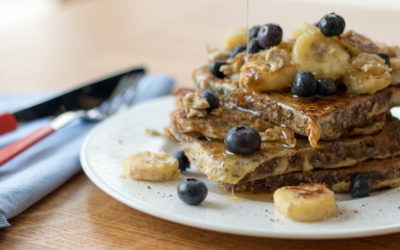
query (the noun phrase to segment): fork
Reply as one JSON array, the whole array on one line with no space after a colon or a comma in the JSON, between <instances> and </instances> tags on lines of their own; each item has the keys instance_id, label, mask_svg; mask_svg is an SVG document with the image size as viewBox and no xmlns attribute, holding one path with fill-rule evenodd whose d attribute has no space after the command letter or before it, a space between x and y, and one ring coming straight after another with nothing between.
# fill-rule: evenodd
<instances>
[{"instance_id":1,"label":"fork","mask_svg":"<svg viewBox=\"0 0 400 250\"><path fill-rule=\"evenodd\" d=\"M79 110L66 112L56 117L49 125L42 127L20 140L15 142L0 150L0 166L1 166L19 154L56 131L64 127L79 118L86 122L98 122L124 109L127 109L134 100L137 93L137 87L142 74L136 73L122 76L109 98L98 106L88 110Z\"/></svg>"}]
</instances>

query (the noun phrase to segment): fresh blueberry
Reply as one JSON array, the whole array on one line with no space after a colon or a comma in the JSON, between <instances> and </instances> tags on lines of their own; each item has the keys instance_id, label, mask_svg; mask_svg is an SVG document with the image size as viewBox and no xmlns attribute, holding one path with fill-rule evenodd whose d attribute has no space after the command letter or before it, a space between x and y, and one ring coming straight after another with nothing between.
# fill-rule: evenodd
<instances>
[{"instance_id":1,"label":"fresh blueberry","mask_svg":"<svg viewBox=\"0 0 400 250\"><path fill-rule=\"evenodd\" d=\"M178 160L179 165L178 166L181 172L184 171L186 171L186 169L190 168L190 163L187 157L184 152L184 151L181 150L174 153L174 157Z\"/></svg>"},{"instance_id":2,"label":"fresh blueberry","mask_svg":"<svg viewBox=\"0 0 400 250\"><path fill-rule=\"evenodd\" d=\"M333 12L333 13L328 14L323 17L322 18L319 23L319 27L322 34L328 37L337 36L341 34L344 31L345 27L345 20L339 15Z\"/></svg>"},{"instance_id":3,"label":"fresh blueberry","mask_svg":"<svg viewBox=\"0 0 400 250\"><path fill-rule=\"evenodd\" d=\"M387 54L383 52L378 52L377 55L381 57L383 60L384 58L385 64L388 64L386 65L390 66L390 59L388 55L389 54Z\"/></svg>"},{"instance_id":4,"label":"fresh blueberry","mask_svg":"<svg viewBox=\"0 0 400 250\"><path fill-rule=\"evenodd\" d=\"M244 155L250 155L256 152L260 149L261 142L261 138L258 132L254 129L250 127L246 126L239 126L233 128L229 130L225 136L224 141L227 150L235 154Z\"/></svg>"},{"instance_id":5,"label":"fresh blueberry","mask_svg":"<svg viewBox=\"0 0 400 250\"><path fill-rule=\"evenodd\" d=\"M244 45L240 45L236 46L232 51L231 50L230 57L233 58L238 54L246 50L246 46Z\"/></svg>"},{"instance_id":6,"label":"fresh blueberry","mask_svg":"<svg viewBox=\"0 0 400 250\"><path fill-rule=\"evenodd\" d=\"M220 71L221 66L228 64L225 62L219 61L215 61L211 63L209 67L210 72L216 77L221 79L224 78L224 73Z\"/></svg>"},{"instance_id":7,"label":"fresh blueberry","mask_svg":"<svg viewBox=\"0 0 400 250\"><path fill-rule=\"evenodd\" d=\"M258 33L257 37L257 41L260 47L266 49L277 45L281 42L283 34L282 28L278 25L273 23L268 23L261 27Z\"/></svg>"},{"instance_id":8,"label":"fresh blueberry","mask_svg":"<svg viewBox=\"0 0 400 250\"><path fill-rule=\"evenodd\" d=\"M350 189L351 196L354 198L360 198L365 197L369 195L371 190L371 187L369 183L368 176L364 174L359 174L354 177L351 182Z\"/></svg>"},{"instance_id":9,"label":"fresh blueberry","mask_svg":"<svg viewBox=\"0 0 400 250\"><path fill-rule=\"evenodd\" d=\"M311 72L307 71L301 71L296 74L296 75L292 84L292 88L291 90L292 94L294 97L303 98L310 98L315 97L315 96L317 92L317 81L316 81L314 76Z\"/></svg>"},{"instance_id":10,"label":"fresh blueberry","mask_svg":"<svg viewBox=\"0 0 400 250\"><path fill-rule=\"evenodd\" d=\"M329 97L335 95L337 89L336 86L335 82L330 78L321 78L317 80L317 95L320 96L325 97Z\"/></svg>"},{"instance_id":11,"label":"fresh blueberry","mask_svg":"<svg viewBox=\"0 0 400 250\"><path fill-rule=\"evenodd\" d=\"M203 182L196 179L190 178L183 180L178 186L177 191L178 197L185 203L189 205L197 205L204 201L208 193L208 191L207 187Z\"/></svg>"},{"instance_id":12,"label":"fresh blueberry","mask_svg":"<svg viewBox=\"0 0 400 250\"><path fill-rule=\"evenodd\" d=\"M220 105L219 99L217 95L215 95L212 91L208 90L204 91L200 94L201 97L206 98L207 102L208 102L210 107L209 106L208 111L212 110L213 109L218 108Z\"/></svg>"},{"instance_id":13,"label":"fresh blueberry","mask_svg":"<svg viewBox=\"0 0 400 250\"><path fill-rule=\"evenodd\" d=\"M249 54L253 54L258 52L262 49L258 44L257 39L253 38L253 39L249 41L249 43L247 47L247 51Z\"/></svg>"},{"instance_id":14,"label":"fresh blueberry","mask_svg":"<svg viewBox=\"0 0 400 250\"><path fill-rule=\"evenodd\" d=\"M249 40L250 40L257 37L259 31L261 27L262 26L256 25L258 26L254 26L250 29L249 34Z\"/></svg>"}]
</instances>

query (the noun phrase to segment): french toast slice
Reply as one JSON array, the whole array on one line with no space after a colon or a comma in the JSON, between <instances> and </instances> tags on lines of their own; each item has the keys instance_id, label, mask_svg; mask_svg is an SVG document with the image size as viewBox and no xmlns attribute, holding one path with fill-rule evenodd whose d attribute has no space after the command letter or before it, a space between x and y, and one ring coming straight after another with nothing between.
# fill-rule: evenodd
<instances>
[{"instance_id":1,"label":"french toast slice","mask_svg":"<svg viewBox=\"0 0 400 250\"><path fill-rule=\"evenodd\" d=\"M260 151L248 156L236 155L226 151L224 143L218 140L209 140L182 134L173 127L169 129L170 136L180 143L187 156L197 167L202 172L210 179L224 183L233 184L266 178L266 177L301 171L310 171L316 169L325 169L346 167L351 166L369 159L381 159L391 157L400 154L400 121L393 119L388 121L382 131L374 135L368 135L349 138L344 138L334 141L321 141L318 149L311 147L305 138L298 138L296 148L290 148L284 147L281 143L269 142L262 142Z\"/></svg>"},{"instance_id":2,"label":"french toast slice","mask_svg":"<svg viewBox=\"0 0 400 250\"><path fill-rule=\"evenodd\" d=\"M261 133L266 131L266 129L276 126L272 123L267 121L255 113L246 112L236 108L229 107L222 105L218 108L213 110L205 117L188 117L180 99L188 93L196 91L192 89L180 89L175 94L177 110L174 111L171 115L171 122L174 123L174 128L181 133L196 136L222 140L224 139L226 133L232 128L236 126L249 126ZM373 134L379 132L384 126L386 119L386 113L383 113L366 121L358 127L350 127L338 134L342 137Z\"/></svg>"},{"instance_id":3,"label":"french toast slice","mask_svg":"<svg viewBox=\"0 0 400 250\"><path fill-rule=\"evenodd\" d=\"M218 95L220 100L224 103L252 113L257 114L266 120L275 124L286 126L298 134L308 137L310 142L313 147L317 147L319 139L332 139L339 138L342 132L351 127L359 127L368 120L381 114L387 113L392 105L392 94L390 88L386 88L370 95L357 95L344 92L339 92L334 98L310 100L293 98L290 92L278 92L264 93L249 91L238 86L238 82L214 77L209 71L208 67L205 66L194 71L193 75L194 81L198 89L203 90L209 89Z\"/></svg>"},{"instance_id":4,"label":"french toast slice","mask_svg":"<svg viewBox=\"0 0 400 250\"><path fill-rule=\"evenodd\" d=\"M361 174L367 175L372 189L375 190L400 186L400 156L379 160L372 160L360 163L354 166L340 169L331 169L317 170L306 172L300 172L284 174L275 176L271 176L261 179L233 184L223 183L222 185L224 189L230 192L268 193L273 192L277 189L284 186L296 186L305 183L320 183L325 184L328 188L337 193L348 192L350 188L351 181L356 175Z\"/></svg>"}]
</instances>

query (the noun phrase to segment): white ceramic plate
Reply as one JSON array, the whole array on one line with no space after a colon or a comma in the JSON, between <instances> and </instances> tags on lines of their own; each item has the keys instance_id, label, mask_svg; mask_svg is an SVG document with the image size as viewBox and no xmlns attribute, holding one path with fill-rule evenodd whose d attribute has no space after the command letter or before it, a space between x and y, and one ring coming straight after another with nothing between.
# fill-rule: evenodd
<instances>
[{"instance_id":1,"label":"white ceramic plate","mask_svg":"<svg viewBox=\"0 0 400 250\"><path fill-rule=\"evenodd\" d=\"M146 127L162 131L163 127L169 125L169 114L173 109L173 101L171 97L164 97L135 107L128 111L111 118L100 124L88 135L81 151L81 160L83 168L88 177L101 189L116 199L138 210L164 219L194 227L223 232L246 235L285 238L317 239L326 238L343 238L376 235L400 231L400 188L373 193L370 197L351 200L348 195L337 195L338 202L341 212L339 216L322 222L310 223L297 223L284 218L274 212L273 202L260 200L257 196L247 198L237 197L223 191L217 183L211 182L192 167L191 172L183 174L180 178L193 177L203 180L208 187L209 192L205 202L199 206L189 206L180 201L175 191L180 180L162 183L154 183L142 182L121 178L121 160L129 155L148 150L156 152L162 150L171 153L178 149L177 145L163 138L150 136L145 133Z\"/></svg>"}]
</instances>

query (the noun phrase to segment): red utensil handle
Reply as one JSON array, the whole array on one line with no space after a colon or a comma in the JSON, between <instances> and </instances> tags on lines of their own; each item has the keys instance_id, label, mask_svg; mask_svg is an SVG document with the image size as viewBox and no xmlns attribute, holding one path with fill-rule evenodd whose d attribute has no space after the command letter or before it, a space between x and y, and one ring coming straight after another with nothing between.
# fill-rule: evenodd
<instances>
[{"instance_id":1,"label":"red utensil handle","mask_svg":"<svg viewBox=\"0 0 400 250\"><path fill-rule=\"evenodd\" d=\"M48 126L39 129L34 132L26 137L20 140L15 142L8 146L0 150L0 166L4 164L13 158L20 153L24 151L34 144L51 134L55 131L52 127Z\"/></svg>"},{"instance_id":2,"label":"red utensil handle","mask_svg":"<svg viewBox=\"0 0 400 250\"><path fill-rule=\"evenodd\" d=\"M14 115L10 113L2 113L4 114L0 114L0 135L14 130L18 127L18 123Z\"/></svg>"}]
</instances>

